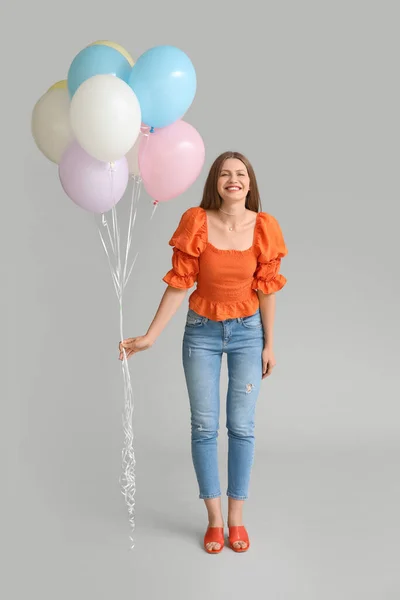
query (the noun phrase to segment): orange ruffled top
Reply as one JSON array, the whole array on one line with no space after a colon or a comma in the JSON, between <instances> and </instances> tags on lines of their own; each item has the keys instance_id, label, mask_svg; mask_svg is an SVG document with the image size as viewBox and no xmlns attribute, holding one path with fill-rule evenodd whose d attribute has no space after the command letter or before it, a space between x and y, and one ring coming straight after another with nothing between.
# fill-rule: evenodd
<instances>
[{"instance_id":1,"label":"orange ruffled top","mask_svg":"<svg viewBox=\"0 0 400 600\"><path fill-rule=\"evenodd\" d=\"M182 289L190 289L197 282L196 290L189 297L189 307L197 313L212 320L218 321L254 315L259 306L258 289L267 294L277 292L286 284L286 278L279 273L281 258L288 254L279 224L275 218L264 212L257 213L252 246L245 251L218 249L208 242L207 213L201 206L188 209L182 216L179 224L168 245L173 246L172 268L163 279L171 287Z\"/></svg>"}]
</instances>

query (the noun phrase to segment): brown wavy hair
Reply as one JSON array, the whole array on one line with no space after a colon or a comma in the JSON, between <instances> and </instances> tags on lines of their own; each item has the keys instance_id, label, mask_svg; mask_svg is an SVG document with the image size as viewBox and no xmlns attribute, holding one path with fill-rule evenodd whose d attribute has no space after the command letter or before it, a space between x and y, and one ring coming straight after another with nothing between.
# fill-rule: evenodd
<instances>
[{"instance_id":1,"label":"brown wavy hair","mask_svg":"<svg viewBox=\"0 0 400 600\"><path fill-rule=\"evenodd\" d=\"M221 170L225 160L233 158L241 161L246 167L250 181L250 188L246 198L245 208L259 213L262 209L258 186L254 170L250 162L245 156L238 152L228 151L217 157L211 167L204 186L203 195L200 207L206 210L211 209L220 209L222 200L218 192L217 186Z\"/></svg>"}]
</instances>

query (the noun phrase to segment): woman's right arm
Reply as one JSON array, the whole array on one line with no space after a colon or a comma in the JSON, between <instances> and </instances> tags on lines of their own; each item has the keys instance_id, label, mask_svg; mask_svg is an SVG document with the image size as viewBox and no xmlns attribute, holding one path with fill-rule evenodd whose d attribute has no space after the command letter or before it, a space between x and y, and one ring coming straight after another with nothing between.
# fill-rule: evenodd
<instances>
[{"instance_id":1,"label":"woman's right arm","mask_svg":"<svg viewBox=\"0 0 400 600\"><path fill-rule=\"evenodd\" d=\"M152 322L145 335L134 338L129 338L121 342L119 347L120 351L119 359L123 361L123 350L125 350L128 359L133 354L150 348L175 314L182 303L186 295L188 290L175 288L168 286L162 298L157 311Z\"/></svg>"},{"instance_id":2,"label":"woman's right arm","mask_svg":"<svg viewBox=\"0 0 400 600\"><path fill-rule=\"evenodd\" d=\"M195 284L199 270L199 257L206 244L206 227L205 212L198 207L192 207L182 215L179 225L168 244L173 247L172 268L163 279L168 286L162 298L153 320L146 334L135 338L130 338L120 343L120 358L122 361L124 349L128 358L134 353L145 350L151 347L182 303L187 293Z\"/></svg>"}]
</instances>

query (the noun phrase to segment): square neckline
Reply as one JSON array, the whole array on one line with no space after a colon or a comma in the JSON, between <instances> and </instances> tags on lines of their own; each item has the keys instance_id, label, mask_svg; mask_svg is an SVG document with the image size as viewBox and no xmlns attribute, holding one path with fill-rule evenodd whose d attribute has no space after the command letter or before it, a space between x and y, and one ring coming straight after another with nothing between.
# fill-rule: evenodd
<instances>
[{"instance_id":1,"label":"square neckline","mask_svg":"<svg viewBox=\"0 0 400 600\"><path fill-rule=\"evenodd\" d=\"M237 253L241 254L250 252L254 249L256 242L256 233L258 225L260 212L257 212L255 222L253 233L252 243L250 247L246 249L242 250L234 249L224 249L218 248L212 244L209 239L208 217L207 212L204 208L200 207L203 210L205 222L205 231L206 245L211 248L214 252L223 253Z\"/></svg>"}]
</instances>

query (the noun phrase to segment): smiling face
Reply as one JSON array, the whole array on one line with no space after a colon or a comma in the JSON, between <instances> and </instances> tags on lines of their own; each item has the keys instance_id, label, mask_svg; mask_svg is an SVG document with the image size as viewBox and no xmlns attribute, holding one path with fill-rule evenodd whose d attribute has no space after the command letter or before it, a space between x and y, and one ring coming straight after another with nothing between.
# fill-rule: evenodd
<instances>
[{"instance_id":1,"label":"smiling face","mask_svg":"<svg viewBox=\"0 0 400 600\"><path fill-rule=\"evenodd\" d=\"M226 151L218 156L214 161L211 166L204 185L203 194L200 206L206 210L219 210L223 204L230 205L244 203L247 209L256 212L262 210L259 191L257 181L254 170L249 160L244 155L239 152L233 151Z\"/></svg>"},{"instance_id":2,"label":"smiling face","mask_svg":"<svg viewBox=\"0 0 400 600\"><path fill-rule=\"evenodd\" d=\"M240 201L244 201L248 193L250 184L250 178L245 164L240 160L236 158L229 158L224 161L219 175L217 187L220 196L225 202Z\"/></svg>"}]
</instances>

